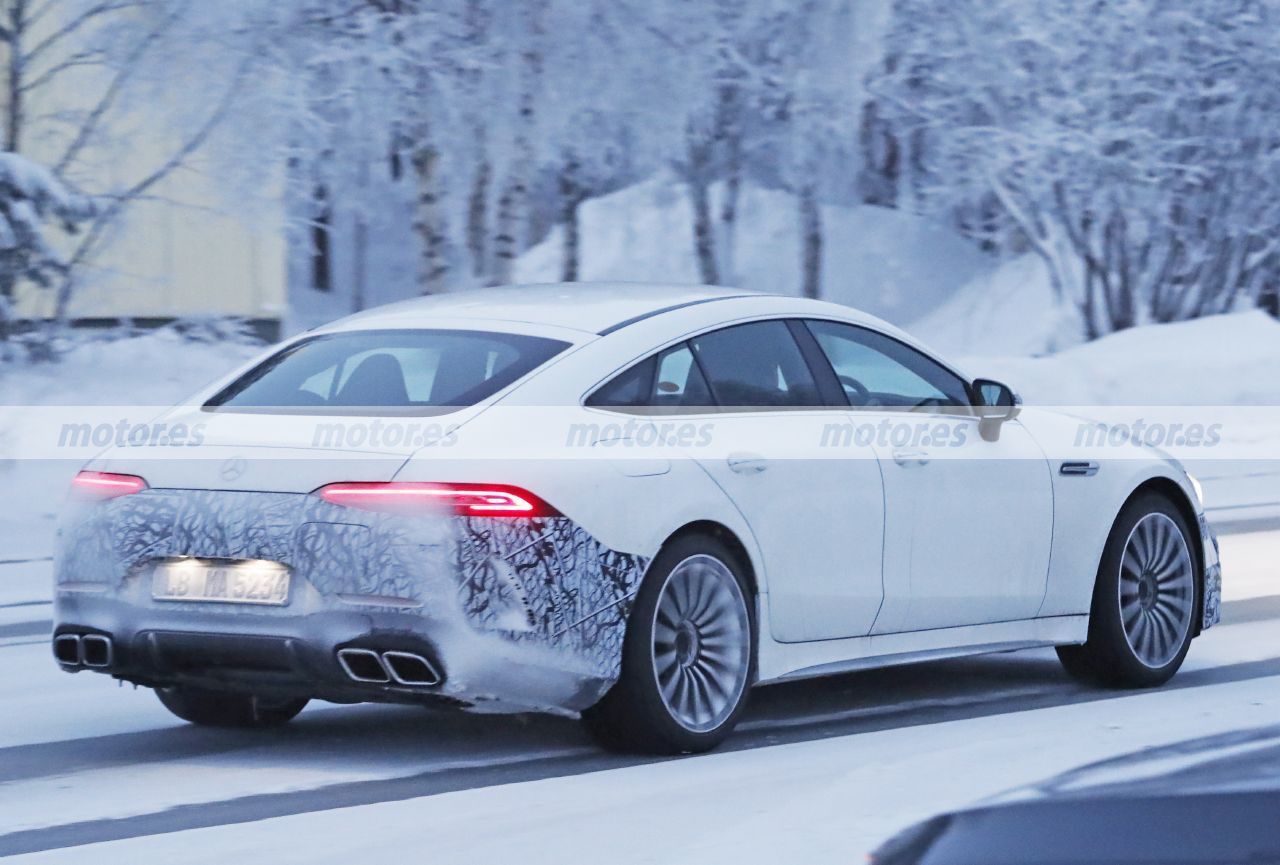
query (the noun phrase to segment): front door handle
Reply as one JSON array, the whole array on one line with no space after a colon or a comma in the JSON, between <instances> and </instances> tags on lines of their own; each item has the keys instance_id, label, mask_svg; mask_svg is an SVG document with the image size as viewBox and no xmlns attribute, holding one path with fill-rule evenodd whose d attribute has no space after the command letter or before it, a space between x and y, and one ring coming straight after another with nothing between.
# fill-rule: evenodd
<instances>
[{"instance_id":1,"label":"front door handle","mask_svg":"<svg viewBox=\"0 0 1280 865\"><path fill-rule=\"evenodd\" d=\"M923 450L895 450L893 453L893 458L896 463L901 466L924 465L929 462L928 452Z\"/></svg>"},{"instance_id":2,"label":"front door handle","mask_svg":"<svg viewBox=\"0 0 1280 865\"><path fill-rule=\"evenodd\" d=\"M753 474L762 472L768 467L768 461L763 457L757 454L739 452L730 454L727 458L727 464L732 471L742 474Z\"/></svg>"}]
</instances>

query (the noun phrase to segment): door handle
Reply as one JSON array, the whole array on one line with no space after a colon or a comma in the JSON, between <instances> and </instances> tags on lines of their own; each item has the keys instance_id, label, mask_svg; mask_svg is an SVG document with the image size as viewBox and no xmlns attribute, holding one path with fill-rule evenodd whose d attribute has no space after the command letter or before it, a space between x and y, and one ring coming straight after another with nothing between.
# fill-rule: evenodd
<instances>
[{"instance_id":1,"label":"door handle","mask_svg":"<svg viewBox=\"0 0 1280 865\"><path fill-rule=\"evenodd\" d=\"M895 450L893 453L893 458L896 463L901 466L924 465L929 462L928 452L923 450Z\"/></svg>"},{"instance_id":2,"label":"door handle","mask_svg":"<svg viewBox=\"0 0 1280 865\"><path fill-rule=\"evenodd\" d=\"M768 467L768 461L763 457L757 454L740 452L731 454L727 458L727 464L732 471L742 474L753 474L762 472Z\"/></svg>"}]
</instances>

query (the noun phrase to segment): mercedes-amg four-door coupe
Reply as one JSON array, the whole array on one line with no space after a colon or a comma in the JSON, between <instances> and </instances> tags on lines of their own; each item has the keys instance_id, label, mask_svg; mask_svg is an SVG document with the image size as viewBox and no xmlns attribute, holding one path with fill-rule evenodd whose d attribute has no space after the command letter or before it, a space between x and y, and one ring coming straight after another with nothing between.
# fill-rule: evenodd
<instances>
[{"instance_id":1,"label":"mercedes-amg four-door coupe","mask_svg":"<svg viewBox=\"0 0 1280 865\"><path fill-rule=\"evenodd\" d=\"M53 655L65 671L91 670L154 689L172 713L197 724L260 726L287 722L311 699L439 704L477 711L547 711L581 716L598 738L616 747L669 753L707 750L730 733L753 685L865 667L1024 647L1055 646L1069 674L1106 686L1157 686L1179 669L1193 637L1218 619L1221 568L1194 479L1166 455L1134 446L1110 459L1067 459L1054 444L1080 420L1023 405L1005 384L966 376L887 323L833 303L712 288L581 284L481 290L417 299L357 314L287 341L150 424L173 433L166 447L110 447L76 476L60 525Z\"/></svg>"}]
</instances>

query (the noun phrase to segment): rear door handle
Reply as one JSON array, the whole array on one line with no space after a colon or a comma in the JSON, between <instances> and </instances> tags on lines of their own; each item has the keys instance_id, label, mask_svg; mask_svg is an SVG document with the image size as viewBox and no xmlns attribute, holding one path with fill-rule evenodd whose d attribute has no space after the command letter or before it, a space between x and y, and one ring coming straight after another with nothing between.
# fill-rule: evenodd
<instances>
[{"instance_id":1,"label":"rear door handle","mask_svg":"<svg viewBox=\"0 0 1280 865\"><path fill-rule=\"evenodd\" d=\"M929 462L928 452L923 450L895 450L893 453L893 458L896 463L901 466L924 465Z\"/></svg>"},{"instance_id":2,"label":"rear door handle","mask_svg":"<svg viewBox=\"0 0 1280 865\"><path fill-rule=\"evenodd\" d=\"M732 453L727 458L727 464L732 471L742 474L751 474L763 472L768 466L768 461L763 457L757 454L747 453Z\"/></svg>"}]
</instances>

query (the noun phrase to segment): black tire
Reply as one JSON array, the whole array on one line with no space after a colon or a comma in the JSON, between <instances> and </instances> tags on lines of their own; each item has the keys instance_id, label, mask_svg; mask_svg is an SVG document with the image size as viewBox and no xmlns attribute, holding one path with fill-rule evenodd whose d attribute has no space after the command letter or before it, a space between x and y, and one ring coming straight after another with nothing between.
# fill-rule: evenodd
<instances>
[{"instance_id":1,"label":"black tire","mask_svg":"<svg viewBox=\"0 0 1280 865\"><path fill-rule=\"evenodd\" d=\"M1153 492L1143 492L1129 501L1117 518L1103 552L1093 594L1087 640L1083 645L1057 647L1057 654L1066 672L1078 681L1115 688L1144 688L1162 685L1174 675L1183 663L1193 637L1202 602L1203 574L1192 532L1184 516L1167 497ZM1179 618L1175 627L1171 622L1166 651L1154 662L1141 658L1122 614L1122 566L1127 548L1140 522L1149 519L1159 522L1166 530L1176 527L1189 558L1191 584L1188 596L1178 595L1179 601L1189 607L1185 620ZM1171 615L1160 606L1161 622L1166 622ZM1153 606L1159 606L1160 600L1152 600Z\"/></svg>"},{"instance_id":2,"label":"black tire","mask_svg":"<svg viewBox=\"0 0 1280 865\"><path fill-rule=\"evenodd\" d=\"M208 690L186 686L170 686L156 689L157 697L168 710L180 719L202 726L238 728L267 728L280 726L292 720L310 702L305 698L269 698L237 692Z\"/></svg>"},{"instance_id":3,"label":"black tire","mask_svg":"<svg viewBox=\"0 0 1280 865\"><path fill-rule=\"evenodd\" d=\"M599 703L582 713L585 726L602 745L614 750L665 755L706 752L722 742L730 734L746 705L748 692L755 679L756 630L754 598L744 579L745 566L726 545L707 535L689 535L672 540L654 559L636 597L624 640L620 678ZM717 660L725 653L732 655L733 672L722 674L732 679L736 685L716 690L725 704L708 719L706 728L692 729L668 704L659 680L660 655L672 658L685 669L698 668L689 677L708 681L698 658L701 649L696 639L677 650L676 644L657 641L655 637L666 625L660 624L659 607L664 601L664 591L678 568L684 576L692 566L707 568L717 586L727 586L722 566L733 579L725 601L731 603L735 596L742 604L742 618L734 606L732 628L707 630L719 641L724 633L732 644L727 650L707 643ZM671 653L661 652L654 646L671 645ZM710 604L703 611L709 614L714 612ZM665 604L662 622L667 621Z\"/></svg>"}]
</instances>

